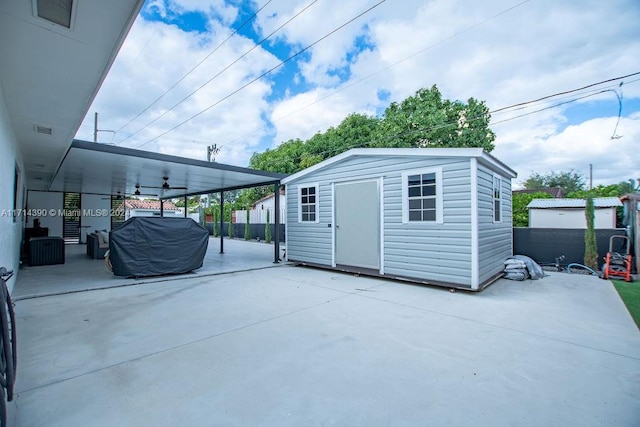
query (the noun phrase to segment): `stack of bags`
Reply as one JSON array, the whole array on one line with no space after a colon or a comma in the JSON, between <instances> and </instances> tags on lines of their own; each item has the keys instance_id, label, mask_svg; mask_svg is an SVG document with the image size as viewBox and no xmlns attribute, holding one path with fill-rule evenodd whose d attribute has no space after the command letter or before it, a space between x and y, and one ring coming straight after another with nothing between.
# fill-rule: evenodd
<instances>
[{"instance_id":1,"label":"stack of bags","mask_svg":"<svg viewBox=\"0 0 640 427\"><path fill-rule=\"evenodd\" d=\"M544 273L541 267L529 257L521 255L515 255L510 257L505 261L504 278L511 280L516 280L520 281L528 279L536 280L544 277Z\"/></svg>"}]
</instances>

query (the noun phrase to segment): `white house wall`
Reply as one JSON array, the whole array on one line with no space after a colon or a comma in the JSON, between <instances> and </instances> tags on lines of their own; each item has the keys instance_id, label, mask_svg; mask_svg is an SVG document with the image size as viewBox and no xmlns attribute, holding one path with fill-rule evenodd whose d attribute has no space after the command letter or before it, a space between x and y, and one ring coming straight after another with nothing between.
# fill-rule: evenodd
<instances>
[{"instance_id":1,"label":"white house wall","mask_svg":"<svg viewBox=\"0 0 640 427\"><path fill-rule=\"evenodd\" d=\"M160 209L128 209L125 216L125 219L128 219L132 217L160 217ZM163 210L162 215L164 217L179 217L177 218L185 217L183 211L177 210ZM196 221L197 223L199 220L199 214Z\"/></svg>"},{"instance_id":2,"label":"white house wall","mask_svg":"<svg viewBox=\"0 0 640 427\"><path fill-rule=\"evenodd\" d=\"M501 177L501 208L502 222L494 223L493 200L493 184L494 172L479 164L477 174L478 196L478 239L479 283L482 283L504 270L504 260L513 254L512 229L512 197L511 182L509 178Z\"/></svg>"},{"instance_id":3,"label":"white house wall","mask_svg":"<svg viewBox=\"0 0 640 427\"><path fill-rule=\"evenodd\" d=\"M275 207L275 198L272 196L258 203L256 203L255 210L269 209L273 211ZM281 207L285 205L285 195L280 194L280 198L279 202Z\"/></svg>"},{"instance_id":4,"label":"white house wall","mask_svg":"<svg viewBox=\"0 0 640 427\"><path fill-rule=\"evenodd\" d=\"M14 205L14 181L16 164L20 171L26 171L17 146L17 141L9 119L3 93L0 85L0 195L0 243L0 267L5 267L10 270L14 270L16 274L8 283L9 290L12 291L19 268L22 238L25 216L21 213L14 218L12 212ZM23 172L18 183L18 198L16 208L24 208L25 186L25 177Z\"/></svg>"},{"instance_id":5,"label":"white house wall","mask_svg":"<svg viewBox=\"0 0 640 427\"><path fill-rule=\"evenodd\" d=\"M529 228L554 228L577 229L586 229L585 209L529 209ZM596 208L594 215L594 228L599 229L609 229L616 228L616 208Z\"/></svg>"},{"instance_id":6,"label":"white house wall","mask_svg":"<svg viewBox=\"0 0 640 427\"><path fill-rule=\"evenodd\" d=\"M83 228L81 240L86 243L86 232L90 233L96 230L105 230L109 231L111 227L111 200L110 196L89 194L81 194L81 211L82 209L81 225Z\"/></svg>"},{"instance_id":7,"label":"white house wall","mask_svg":"<svg viewBox=\"0 0 640 427\"><path fill-rule=\"evenodd\" d=\"M40 213L40 215L32 215L27 217L27 227L33 227L33 220L37 218L40 222L41 227L49 228L49 236L56 236L63 237L63 207L64 193L58 192L29 191L27 201L27 211L33 213Z\"/></svg>"},{"instance_id":8,"label":"white house wall","mask_svg":"<svg viewBox=\"0 0 640 427\"><path fill-rule=\"evenodd\" d=\"M287 185L287 256L289 260L332 266L332 230L329 226L332 221L333 206L331 183L383 177L383 217L384 275L399 276L471 286L471 272L469 267L471 260L471 204L469 158L440 158L363 156L349 158L295 180ZM420 223L402 223L402 172L432 167L442 167L444 224ZM319 183L319 223L298 223L298 187Z\"/></svg>"},{"instance_id":9,"label":"white house wall","mask_svg":"<svg viewBox=\"0 0 640 427\"><path fill-rule=\"evenodd\" d=\"M269 223L274 225L275 212L274 208L264 209L253 209L248 212L250 216L249 220L251 224L266 224L267 220L267 212L269 212ZM242 224L246 223L246 210L234 210L235 216L235 223ZM284 207L285 205L283 202L280 212L280 223L285 225L286 210Z\"/></svg>"}]
</instances>

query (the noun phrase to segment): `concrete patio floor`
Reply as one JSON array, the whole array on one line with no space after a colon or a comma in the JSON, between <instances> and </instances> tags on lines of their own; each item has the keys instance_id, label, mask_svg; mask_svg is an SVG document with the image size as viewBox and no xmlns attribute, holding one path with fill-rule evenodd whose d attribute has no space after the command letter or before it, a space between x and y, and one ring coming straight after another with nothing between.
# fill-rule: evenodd
<instances>
[{"instance_id":1,"label":"concrete patio floor","mask_svg":"<svg viewBox=\"0 0 640 427\"><path fill-rule=\"evenodd\" d=\"M482 292L475 294L285 265L278 268L197 277L21 300L16 303L19 337L17 396L12 409L16 426L168 426L257 425L280 426L323 425L368 426L388 425L517 426L640 426L640 333L610 282L591 277L556 273L540 281L513 282L502 279Z\"/></svg>"},{"instance_id":2,"label":"concrete patio floor","mask_svg":"<svg viewBox=\"0 0 640 427\"><path fill-rule=\"evenodd\" d=\"M106 267L103 259L91 259L86 254L86 244L72 244L65 247L65 264L29 267L25 265L20 271L20 285L15 287L11 295L15 299L22 299L39 296L131 285L170 280L187 277L204 276L277 266L274 262L274 245L261 242L239 240L224 238L224 254L220 254L219 238L210 237L206 254L201 268L189 273L181 275L146 277L137 279L114 276Z\"/></svg>"}]
</instances>

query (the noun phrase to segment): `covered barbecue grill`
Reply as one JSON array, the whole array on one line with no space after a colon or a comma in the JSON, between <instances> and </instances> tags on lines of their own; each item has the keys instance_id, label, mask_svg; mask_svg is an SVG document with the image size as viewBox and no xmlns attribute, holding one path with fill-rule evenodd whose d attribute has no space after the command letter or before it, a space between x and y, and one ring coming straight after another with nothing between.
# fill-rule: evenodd
<instances>
[{"instance_id":1,"label":"covered barbecue grill","mask_svg":"<svg viewBox=\"0 0 640 427\"><path fill-rule=\"evenodd\" d=\"M209 235L207 231L190 218L142 217L133 217L123 223L109 233L110 262L115 276L138 277L186 273L202 267L204 258L208 245Z\"/></svg>"}]
</instances>

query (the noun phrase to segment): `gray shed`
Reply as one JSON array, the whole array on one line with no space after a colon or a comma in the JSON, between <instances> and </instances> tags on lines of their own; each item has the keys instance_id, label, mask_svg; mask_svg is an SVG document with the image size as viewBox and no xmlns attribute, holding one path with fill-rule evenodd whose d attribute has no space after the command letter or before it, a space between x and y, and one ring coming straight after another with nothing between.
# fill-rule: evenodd
<instances>
[{"instance_id":1,"label":"gray shed","mask_svg":"<svg viewBox=\"0 0 640 427\"><path fill-rule=\"evenodd\" d=\"M405 148L373 149L350 150L283 179L282 183L286 185L286 236L288 261L301 264L471 290L480 290L501 275L504 260L512 254L512 225L511 180L517 176L513 170L479 148Z\"/></svg>"}]
</instances>

